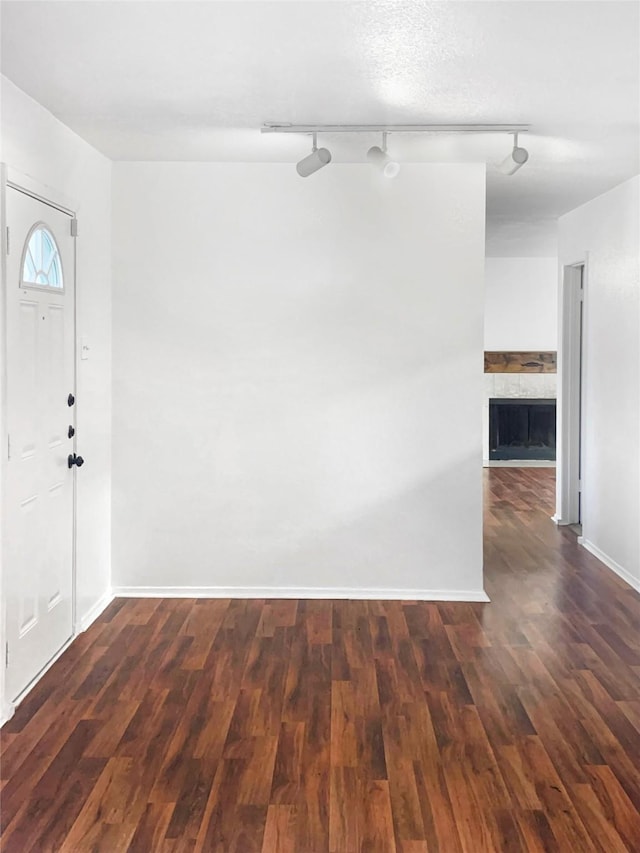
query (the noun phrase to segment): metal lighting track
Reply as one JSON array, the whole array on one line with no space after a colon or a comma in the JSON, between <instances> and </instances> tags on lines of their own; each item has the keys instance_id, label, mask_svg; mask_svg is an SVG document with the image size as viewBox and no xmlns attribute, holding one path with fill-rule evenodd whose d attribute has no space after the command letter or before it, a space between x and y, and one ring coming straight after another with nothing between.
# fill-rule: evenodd
<instances>
[{"instance_id":1,"label":"metal lighting track","mask_svg":"<svg viewBox=\"0 0 640 853\"><path fill-rule=\"evenodd\" d=\"M261 133L296 133L300 134L319 133L373 133L377 132L400 133L526 133L531 126L527 124L407 124L403 125L385 124L366 125L324 124L297 125L285 123L265 123L261 129Z\"/></svg>"}]
</instances>

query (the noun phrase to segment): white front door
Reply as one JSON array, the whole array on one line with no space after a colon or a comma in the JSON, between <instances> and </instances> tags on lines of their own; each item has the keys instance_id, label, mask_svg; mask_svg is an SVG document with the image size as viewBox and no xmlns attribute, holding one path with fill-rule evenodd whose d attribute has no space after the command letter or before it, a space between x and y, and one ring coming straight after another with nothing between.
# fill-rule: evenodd
<instances>
[{"instance_id":1,"label":"white front door","mask_svg":"<svg viewBox=\"0 0 640 853\"><path fill-rule=\"evenodd\" d=\"M6 658L5 691L8 701L14 701L70 638L73 630L73 595L74 477L77 466L69 467L69 455L74 453L75 412L74 325L75 252L69 215L9 186L7 190L7 224L9 228L9 252L7 258L6 302L8 459L3 518L3 581L6 611Z\"/></svg>"}]
</instances>

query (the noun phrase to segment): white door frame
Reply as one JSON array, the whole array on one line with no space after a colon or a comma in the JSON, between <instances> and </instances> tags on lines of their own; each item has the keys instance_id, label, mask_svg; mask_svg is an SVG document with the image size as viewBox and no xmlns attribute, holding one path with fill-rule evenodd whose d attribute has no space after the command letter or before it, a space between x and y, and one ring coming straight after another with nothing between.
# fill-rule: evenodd
<instances>
[{"instance_id":1,"label":"white door frame","mask_svg":"<svg viewBox=\"0 0 640 853\"><path fill-rule=\"evenodd\" d=\"M583 342L588 300L588 252L583 258L561 267L559 294L559 313L557 425L556 512L553 520L560 525L574 524L584 517L584 435L580 438L584 418L587 359ZM582 312L582 334L581 329L581 308ZM583 479L580 486L579 475Z\"/></svg>"},{"instance_id":2,"label":"white door frame","mask_svg":"<svg viewBox=\"0 0 640 853\"><path fill-rule=\"evenodd\" d=\"M58 190L45 185L5 164L0 162L0 277L1 281L0 302L0 508L4 503L8 470L7 397L7 330L6 326L8 289L7 276L7 241L8 237L6 203L8 188L16 189L76 219L78 207L77 203ZM77 636L76 553L76 480L74 476L73 493L72 575L72 633L68 642L57 652L49 663L14 701L9 701L5 694L6 607L4 554L7 531L4 526L5 512L0 513L0 593L1 607L0 620L0 725L11 717L16 706L73 640ZM77 253L74 246L74 300L73 309L74 327L73 331L74 361L72 394L77 397ZM74 436L73 447L75 452L77 436Z\"/></svg>"}]
</instances>

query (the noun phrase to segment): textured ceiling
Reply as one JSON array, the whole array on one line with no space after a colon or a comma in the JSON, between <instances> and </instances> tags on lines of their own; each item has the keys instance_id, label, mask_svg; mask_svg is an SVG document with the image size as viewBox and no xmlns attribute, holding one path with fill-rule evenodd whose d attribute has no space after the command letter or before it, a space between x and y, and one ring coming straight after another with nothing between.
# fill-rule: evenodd
<instances>
[{"instance_id":1,"label":"textured ceiling","mask_svg":"<svg viewBox=\"0 0 640 853\"><path fill-rule=\"evenodd\" d=\"M259 134L263 121L321 123L530 122L533 131L520 141L530 149L530 163L510 179L494 169L511 145L507 137L391 137L390 147L399 159L418 161L483 159L488 163L488 247L491 254L520 254L522 234L529 235L532 255L548 252L557 216L639 172L639 7L637 2L305 2L2 2L2 72L102 152L117 160L198 160L294 162L308 150L306 138ZM322 138L337 162L362 162L369 139Z\"/></svg>"}]
</instances>

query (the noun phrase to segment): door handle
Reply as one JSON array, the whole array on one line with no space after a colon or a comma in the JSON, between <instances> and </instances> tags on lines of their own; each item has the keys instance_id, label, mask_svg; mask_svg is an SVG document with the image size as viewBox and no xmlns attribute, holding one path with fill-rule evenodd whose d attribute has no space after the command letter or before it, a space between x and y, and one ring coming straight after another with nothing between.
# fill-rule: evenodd
<instances>
[{"instance_id":1,"label":"door handle","mask_svg":"<svg viewBox=\"0 0 640 853\"><path fill-rule=\"evenodd\" d=\"M74 465L80 467L84 464L84 460L82 456L74 454L68 454L68 468L71 469Z\"/></svg>"}]
</instances>

